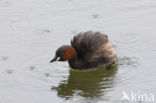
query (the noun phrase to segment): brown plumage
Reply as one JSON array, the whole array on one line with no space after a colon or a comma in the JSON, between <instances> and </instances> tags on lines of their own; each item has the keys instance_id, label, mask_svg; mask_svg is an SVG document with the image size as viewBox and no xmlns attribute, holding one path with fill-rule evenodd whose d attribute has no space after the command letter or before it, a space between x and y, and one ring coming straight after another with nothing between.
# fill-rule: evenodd
<instances>
[{"instance_id":1,"label":"brown plumage","mask_svg":"<svg viewBox=\"0 0 156 103\"><path fill-rule=\"evenodd\" d=\"M117 58L117 54L115 49L114 48L113 44L108 39L107 35L103 34L104 33L88 31L87 32L81 33L77 34L79 35L74 36L73 40L71 42L71 46L67 46L65 45L57 49L56 54L53 60L51 60L51 62L56 61L59 56L61 58L57 61L68 61L71 67L75 69L85 70L87 69L94 68L101 65L105 65L108 67L110 67L115 62Z\"/></svg>"}]
</instances>

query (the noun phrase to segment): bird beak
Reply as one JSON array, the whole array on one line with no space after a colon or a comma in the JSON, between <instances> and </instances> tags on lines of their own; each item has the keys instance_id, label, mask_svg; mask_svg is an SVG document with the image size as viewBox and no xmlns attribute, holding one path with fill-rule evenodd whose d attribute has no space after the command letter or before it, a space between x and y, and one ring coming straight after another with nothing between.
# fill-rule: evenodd
<instances>
[{"instance_id":1,"label":"bird beak","mask_svg":"<svg viewBox=\"0 0 156 103\"><path fill-rule=\"evenodd\" d=\"M50 62L51 63L58 60L56 59L59 57L55 56Z\"/></svg>"}]
</instances>

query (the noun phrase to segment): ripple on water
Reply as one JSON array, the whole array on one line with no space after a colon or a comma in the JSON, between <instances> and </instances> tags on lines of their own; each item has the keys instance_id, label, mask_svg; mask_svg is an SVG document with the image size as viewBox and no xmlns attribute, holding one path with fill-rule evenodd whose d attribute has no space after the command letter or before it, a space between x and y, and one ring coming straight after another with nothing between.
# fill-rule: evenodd
<instances>
[{"instance_id":1,"label":"ripple on water","mask_svg":"<svg viewBox=\"0 0 156 103\"><path fill-rule=\"evenodd\" d=\"M42 30L35 30L34 32L37 34L46 34L51 32L50 29L44 29Z\"/></svg>"},{"instance_id":2,"label":"ripple on water","mask_svg":"<svg viewBox=\"0 0 156 103\"><path fill-rule=\"evenodd\" d=\"M129 66L136 67L138 64L138 58L133 57L129 57L125 56L123 57L119 57L117 63L118 66L121 67Z\"/></svg>"},{"instance_id":3,"label":"ripple on water","mask_svg":"<svg viewBox=\"0 0 156 103\"><path fill-rule=\"evenodd\" d=\"M8 57L7 56L3 56L2 58L1 56L1 60L6 61L8 60Z\"/></svg>"},{"instance_id":4,"label":"ripple on water","mask_svg":"<svg viewBox=\"0 0 156 103\"><path fill-rule=\"evenodd\" d=\"M115 35L117 36L113 37L118 39L114 39L114 41L120 44L130 44L138 42L141 38L142 37L138 34L118 34L120 35Z\"/></svg>"},{"instance_id":5,"label":"ripple on water","mask_svg":"<svg viewBox=\"0 0 156 103\"><path fill-rule=\"evenodd\" d=\"M8 0L2 0L4 1L0 1L1 2L0 5L2 7L9 7L12 3Z\"/></svg>"}]
</instances>

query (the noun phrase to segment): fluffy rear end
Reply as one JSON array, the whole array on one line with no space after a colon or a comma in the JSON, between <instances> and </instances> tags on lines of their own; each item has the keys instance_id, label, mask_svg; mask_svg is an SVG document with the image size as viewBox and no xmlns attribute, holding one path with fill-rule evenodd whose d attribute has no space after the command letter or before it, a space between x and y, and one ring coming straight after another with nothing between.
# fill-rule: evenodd
<instances>
[{"instance_id":1,"label":"fluffy rear end","mask_svg":"<svg viewBox=\"0 0 156 103\"><path fill-rule=\"evenodd\" d=\"M110 64L116 61L117 59L117 53L112 43L110 42L112 41L109 41L105 44L104 44L96 50L87 56L85 59L90 62L95 62L103 64Z\"/></svg>"},{"instance_id":2,"label":"fluffy rear end","mask_svg":"<svg viewBox=\"0 0 156 103\"><path fill-rule=\"evenodd\" d=\"M108 41L107 35L103 34L104 33L96 32L89 31L84 33L79 33L79 34L75 36L71 42L72 47L75 48L76 52L77 50L78 57L82 57L80 58L87 57L85 56L93 52L97 49L101 47L102 45L107 43Z\"/></svg>"}]
</instances>

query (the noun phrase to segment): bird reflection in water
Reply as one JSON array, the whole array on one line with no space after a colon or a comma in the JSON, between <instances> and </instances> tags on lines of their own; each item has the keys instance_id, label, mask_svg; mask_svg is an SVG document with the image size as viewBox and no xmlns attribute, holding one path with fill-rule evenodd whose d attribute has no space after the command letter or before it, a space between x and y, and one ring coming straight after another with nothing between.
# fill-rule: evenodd
<instances>
[{"instance_id":1,"label":"bird reflection in water","mask_svg":"<svg viewBox=\"0 0 156 103\"><path fill-rule=\"evenodd\" d=\"M59 87L52 87L51 90L56 90L59 97L61 97L67 99L71 98L76 95L76 96L80 96L88 98L100 97L110 90L115 84L115 78L114 80L115 75L117 72L117 67L116 65L111 68L112 69L107 70L105 67L101 67L97 69L85 71L81 71L70 69L69 74L68 80L64 81L61 82L58 86Z\"/></svg>"}]
</instances>

